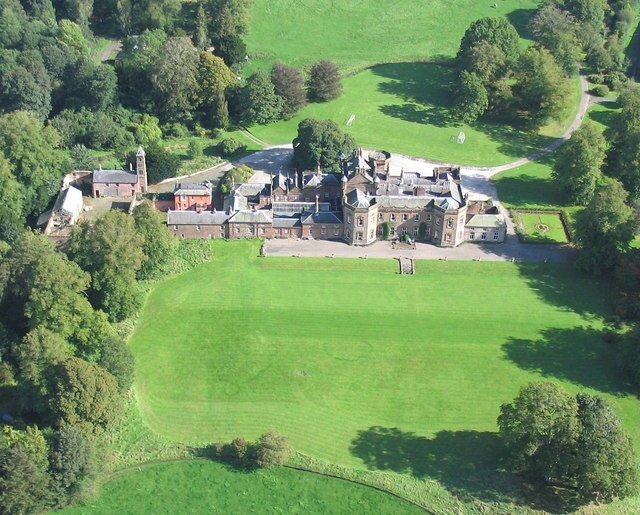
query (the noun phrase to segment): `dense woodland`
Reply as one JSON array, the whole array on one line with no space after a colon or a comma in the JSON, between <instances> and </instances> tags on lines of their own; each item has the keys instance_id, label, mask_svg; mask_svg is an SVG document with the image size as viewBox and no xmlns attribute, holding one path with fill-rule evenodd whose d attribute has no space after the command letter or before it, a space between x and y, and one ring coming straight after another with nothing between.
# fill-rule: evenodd
<instances>
[{"instance_id":1,"label":"dense woodland","mask_svg":"<svg viewBox=\"0 0 640 515\"><path fill-rule=\"evenodd\" d=\"M126 321L136 320L148 282L208 259L208 246L190 242L177 244L166 230L161 215L145 202L130 216L112 211L91 224L80 225L61 252L45 237L29 231L27 224L50 204L66 171L92 168L95 150L112 150L124 164L137 144L146 146L151 182L174 175L179 163L159 143L168 136L214 133L235 125L264 124L291 117L308 102L325 102L341 95L340 72L332 62L320 61L304 71L276 62L270 73L258 72L239 80L246 54L249 0L202 0L185 16L180 0L4 0L0 12L0 374L3 426L0 441L0 514L37 512L74 502L87 496L111 459L104 436L122 417L124 396L132 384L134 363L126 344ZM638 0L553 0L542 3L527 29L535 43L525 49L515 28L504 18L485 18L473 23L465 33L455 63L459 71L453 113L466 123L484 116L537 126L561 112L580 66L588 68L591 80L619 90L621 110L604 136L587 124L559 151L555 179L570 203L586 206L575 225L575 240L581 252L578 264L589 274L610 274L618 288L618 327L640 316L640 251L630 249L638 218L634 210L640 194L640 88L626 77L621 41L635 17ZM616 416L601 399L587 395L572 397L545 384L526 387L513 404L503 406L499 426L512 457L511 470L538 478L556 478L579 490L581 501L604 500L635 493L635 456ZM299 168L336 168L336 154L352 150L357 143L333 122L305 120L299 126L294 157ZM634 327L611 338L629 379L640 387L640 329ZM113 64L102 64L95 58L95 33L123 38L123 51ZM280 436L264 435L252 456L259 465L284 461ZM521 430L538 411L557 414L527 434ZM249 447L246 441L235 440L230 454L241 462ZM229 140L221 152L231 154L238 148ZM555 457L566 456L561 470Z\"/></svg>"}]
</instances>

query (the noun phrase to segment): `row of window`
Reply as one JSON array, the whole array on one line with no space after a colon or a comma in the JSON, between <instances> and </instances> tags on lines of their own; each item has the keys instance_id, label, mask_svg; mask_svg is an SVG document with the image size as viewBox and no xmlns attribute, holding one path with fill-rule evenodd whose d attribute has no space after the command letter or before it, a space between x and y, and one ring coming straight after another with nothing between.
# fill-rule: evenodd
<instances>
[{"instance_id":1,"label":"row of window","mask_svg":"<svg viewBox=\"0 0 640 515\"><path fill-rule=\"evenodd\" d=\"M488 233L486 231L482 231L480 234L480 238L478 239L484 240L488 239L487 238ZM469 234L469 240L474 240L476 239L476 235L475 231L470 231ZM497 231L493 233L493 240L499 240L499 231L498 233Z\"/></svg>"}]
</instances>

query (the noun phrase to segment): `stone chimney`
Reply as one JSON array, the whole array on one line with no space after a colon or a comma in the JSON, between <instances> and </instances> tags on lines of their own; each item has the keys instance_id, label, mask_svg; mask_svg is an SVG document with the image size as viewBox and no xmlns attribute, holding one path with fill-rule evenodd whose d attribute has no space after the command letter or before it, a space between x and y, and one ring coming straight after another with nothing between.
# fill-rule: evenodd
<instances>
[{"instance_id":1,"label":"stone chimney","mask_svg":"<svg viewBox=\"0 0 640 515\"><path fill-rule=\"evenodd\" d=\"M315 212L318 213L319 211L319 196L320 195L316 194L315 199Z\"/></svg>"}]
</instances>

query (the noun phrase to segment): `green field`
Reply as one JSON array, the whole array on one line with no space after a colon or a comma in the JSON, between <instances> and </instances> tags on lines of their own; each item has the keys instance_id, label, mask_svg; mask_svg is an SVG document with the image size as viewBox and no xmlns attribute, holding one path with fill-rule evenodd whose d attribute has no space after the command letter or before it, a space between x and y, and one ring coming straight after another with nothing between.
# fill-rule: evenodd
<instances>
[{"instance_id":1,"label":"green field","mask_svg":"<svg viewBox=\"0 0 640 515\"><path fill-rule=\"evenodd\" d=\"M530 243L569 243L559 214L553 213L525 213L517 212L516 216L516 222L521 229L522 233L522 241Z\"/></svg>"},{"instance_id":2,"label":"green field","mask_svg":"<svg viewBox=\"0 0 640 515\"><path fill-rule=\"evenodd\" d=\"M336 100L326 103L308 105L293 119L264 126L254 126L251 130L256 136L270 144L290 143L297 133L297 125L303 118L332 119L356 138L359 145L368 148L378 148L409 155L459 164L488 166L502 164L524 156L545 145L564 132L565 123L555 123L535 133L515 129L507 125L488 121L480 121L472 126L456 124L450 119L449 110L451 98L450 86L454 76L453 68L427 63L405 63L375 66L343 80L344 94ZM563 118L568 121L575 116L580 96L579 84L576 79L576 90ZM464 145L457 144L457 135L464 130L466 138ZM350 127L345 124L352 114L357 115Z\"/></svg>"},{"instance_id":3,"label":"green field","mask_svg":"<svg viewBox=\"0 0 640 515\"><path fill-rule=\"evenodd\" d=\"M426 58L452 57L457 52L462 35L473 20L489 16L507 16L522 34L539 0L502 0L497 3L472 0L422 0L417 2L409 0L354 0L340 2L335 0L255 0L251 13L252 19L247 41L250 57L258 61L257 66L269 66L275 59L296 66L307 65L320 58L335 60L344 70L360 69L377 63L422 60Z\"/></svg>"},{"instance_id":4,"label":"green field","mask_svg":"<svg viewBox=\"0 0 640 515\"><path fill-rule=\"evenodd\" d=\"M578 274L570 265L419 261L416 276L398 276L395 260L257 258L259 242L214 242L214 261L160 284L151 292L130 346L136 358L136 391L144 420L155 431L171 440L188 443L206 443L242 435L252 439L271 427L289 436L296 450L343 465L405 472L446 482L458 479L495 461L496 419L501 404L512 399L523 384L540 377L560 382L572 393L584 388L610 398L636 442L640 443L640 402L627 391L598 332L608 311L607 288Z\"/></svg>"},{"instance_id":5,"label":"green field","mask_svg":"<svg viewBox=\"0 0 640 515\"><path fill-rule=\"evenodd\" d=\"M236 472L221 464L209 461L192 461L148 466L120 475L105 485L96 501L61 511L65 514L108 514L215 513L235 514L256 513L320 514L335 513L365 513L400 514L421 513L419 509L394 497L367 487L310 473L281 468L273 470L248 473Z\"/></svg>"}]
</instances>

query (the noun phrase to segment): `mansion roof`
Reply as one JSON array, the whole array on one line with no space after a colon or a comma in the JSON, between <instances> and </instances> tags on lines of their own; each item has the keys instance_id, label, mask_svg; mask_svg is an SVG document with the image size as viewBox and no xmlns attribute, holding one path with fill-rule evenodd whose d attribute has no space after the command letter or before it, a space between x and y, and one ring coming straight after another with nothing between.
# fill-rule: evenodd
<instances>
[{"instance_id":1,"label":"mansion roof","mask_svg":"<svg viewBox=\"0 0 640 515\"><path fill-rule=\"evenodd\" d=\"M475 214L464 224L468 227L473 228L501 228L506 226L506 222L502 214Z\"/></svg>"},{"instance_id":2,"label":"mansion roof","mask_svg":"<svg viewBox=\"0 0 640 515\"><path fill-rule=\"evenodd\" d=\"M248 223L269 224L273 223L272 211L268 210L240 210L231 215L229 219L229 223Z\"/></svg>"},{"instance_id":3,"label":"mansion roof","mask_svg":"<svg viewBox=\"0 0 640 515\"><path fill-rule=\"evenodd\" d=\"M178 183L173 191L174 195L193 195L204 196L211 195L212 191L210 187L205 184L199 183Z\"/></svg>"},{"instance_id":4,"label":"mansion roof","mask_svg":"<svg viewBox=\"0 0 640 515\"><path fill-rule=\"evenodd\" d=\"M167 225L220 225L224 223L232 216L224 212L209 212L205 211L201 212L191 211L175 211L169 210L167 213Z\"/></svg>"}]
</instances>

